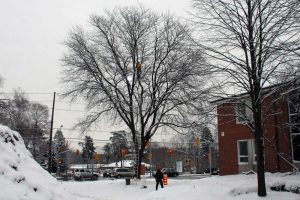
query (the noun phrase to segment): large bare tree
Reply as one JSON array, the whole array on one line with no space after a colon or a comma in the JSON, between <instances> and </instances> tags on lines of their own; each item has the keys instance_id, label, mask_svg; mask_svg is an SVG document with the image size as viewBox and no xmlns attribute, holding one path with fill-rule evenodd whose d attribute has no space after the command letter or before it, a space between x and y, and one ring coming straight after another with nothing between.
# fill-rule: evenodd
<instances>
[{"instance_id":1,"label":"large bare tree","mask_svg":"<svg viewBox=\"0 0 300 200\"><path fill-rule=\"evenodd\" d=\"M193 14L201 30L201 41L198 45L205 49L207 59L211 61L211 65L220 76L218 76L224 86L233 89L237 92L247 92L250 97L250 103L249 107L252 112L252 116L253 120L249 120L248 125L254 133L256 145L257 157L258 196L266 196L265 180L263 131L262 104L268 94L264 96L262 90L266 86L271 85L276 79L287 67L296 66L295 64L299 58L299 0L193 0L196 9Z\"/></svg>"},{"instance_id":2,"label":"large bare tree","mask_svg":"<svg viewBox=\"0 0 300 200\"><path fill-rule=\"evenodd\" d=\"M68 49L63 58L64 70L65 95L74 98L83 98L88 104L88 109L93 112L78 124L82 127L89 127L98 121L103 114L107 114L124 123L130 131L135 145L135 150L138 156L137 161L139 174L145 145L161 126L168 126L174 129L190 127L191 124L200 122L203 109L204 100L208 92L205 79L209 73L202 64L203 60L201 53L191 46L188 26L170 15L159 15L145 8L140 7L136 8L117 8L110 12L108 10L103 16L91 15L89 30L77 27L73 29L65 43Z\"/></svg>"}]
</instances>

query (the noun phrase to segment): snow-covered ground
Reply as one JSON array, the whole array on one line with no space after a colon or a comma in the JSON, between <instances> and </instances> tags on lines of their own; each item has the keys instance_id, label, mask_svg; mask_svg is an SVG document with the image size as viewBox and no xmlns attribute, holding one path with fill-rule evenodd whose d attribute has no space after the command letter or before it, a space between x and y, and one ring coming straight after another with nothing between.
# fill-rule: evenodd
<instances>
[{"instance_id":1,"label":"snow-covered ground","mask_svg":"<svg viewBox=\"0 0 300 200\"><path fill-rule=\"evenodd\" d=\"M258 197L256 191L256 175L234 175L230 176L225 176L221 177L217 176L200 179L196 179L192 180L186 179L177 180L176 178L168 180L168 185L161 189L155 190L155 181L152 179L147 179L139 181L133 181L131 185L126 185L124 179L118 180L101 180L93 182L61 182L62 186L68 191L80 199L89 200L159 200L197 200L201 199L210 200L230 200L234 199L243 200L255 200L262 199ZM284 184L288 187L292 187L300 184L300 176L284 176L280 174L276 175L272 174L266 174L267 185L271 186L280 184ZM268 190L268 194L266 198L263 199L271 200L300 200L300 195L288 192L277 192ZM147 188L142 187L146 184Z\"/></svg>"},{"instance_id":2,"label":"snow-covered ground","mask_svg":"<svg viewBox=\"0 0 300 200\"><path fill-rule=\"evenodd\" d=\"M116 180L104 179L96 181L88 181L84 182L68 181L69 182L58 181L42 168L33 160L29 151L25 148L23 140L17 132L12 131L7 127L0 125L0 200L138 200L142 199L147 200L194 200L198 199L213 200L225 200L229 199L248 200L268 199L269 200L281 200L285 199L292 200L300 200L300 195L288 192L278 192L270 191L270 187L284 184L286 189L291 190L296 188L300 188L300 175L276 174L266 173L266 179L268 191L268 196L265 198L258 198L256 192L256 175L239 175L225 176L221 177L217 176L194 180L188 179L168 179L168 185L156 192L154 179L131 180L131 185L126 185L124 179Z\"/></svg>"}]
</instances>

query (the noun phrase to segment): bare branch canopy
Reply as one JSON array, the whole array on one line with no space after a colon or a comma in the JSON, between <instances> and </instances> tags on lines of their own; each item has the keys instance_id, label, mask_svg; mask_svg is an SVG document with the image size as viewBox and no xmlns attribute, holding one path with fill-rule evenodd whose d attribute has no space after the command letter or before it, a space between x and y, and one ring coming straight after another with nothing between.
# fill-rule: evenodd
<instances>
[{"instance_id":1,"label":"bare branch canopy","mask_svg":"<svg viewBox=\"0 0 300 200\"><path fill-rule=\"evenodd\" d=\"M71 32L65 43L68 49L63 58L64 71L65 95L74 98L83 98L88 104L89 109L95 112L80 122L81 126L88 127L97 122L103 114L108 114L123 122L130 130L134 141L139 140L141 153L149 140L161 126L168 126L174 128L187 128L194 124L201 122L201 116L208 93L207 79L210 73L205 67L202 53L191 45L189 26L170 15L159 15L143 7L131 8L118 8L110 12L108 11L102 16L95 15L91 16L89 29L85 30L79 27L74 28Z\"/></svg>"}]
</instances>

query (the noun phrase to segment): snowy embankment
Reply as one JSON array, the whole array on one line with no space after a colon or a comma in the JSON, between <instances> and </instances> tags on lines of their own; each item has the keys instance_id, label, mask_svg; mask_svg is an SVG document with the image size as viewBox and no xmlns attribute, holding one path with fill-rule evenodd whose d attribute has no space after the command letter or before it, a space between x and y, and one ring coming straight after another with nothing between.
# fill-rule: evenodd
<instances>
[{"instance_id":1,"label":"snowy embankment","mask_svg":"<svg viewBox=\"0 0 300 200\"><path fill-rule=\"evenodd\" d=\"M19 133L12 130L5 126L0 125L0 183L1 187L0 198L2 200L63 200L76 199L63 188L60 181L59 182L46 171L36 162L35 162L30 153L26 148L23 140Z\"/></svg>"}]
</instances>

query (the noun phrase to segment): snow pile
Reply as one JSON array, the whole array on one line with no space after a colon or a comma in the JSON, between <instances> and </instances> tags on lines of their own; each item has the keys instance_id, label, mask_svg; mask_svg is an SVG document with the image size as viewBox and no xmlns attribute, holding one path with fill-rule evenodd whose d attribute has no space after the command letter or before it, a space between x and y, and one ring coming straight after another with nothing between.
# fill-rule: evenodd
<instances>
[{"instance_id":1,"label":"snow pile","mask_svg":"<svg viewBox=\"0 0 300 200\"><path fill-rule=\"evenodd\" d=\"M30 152L26 148L23 140L19 133L12 130L5 126L0 125L0 182L1 188L0 199L3 200L57 200L55 199L64 200L75 199L68 194L59 182L46 171L37 163L33 159Z\"/></svg>"}]
</instances>

